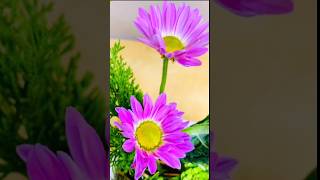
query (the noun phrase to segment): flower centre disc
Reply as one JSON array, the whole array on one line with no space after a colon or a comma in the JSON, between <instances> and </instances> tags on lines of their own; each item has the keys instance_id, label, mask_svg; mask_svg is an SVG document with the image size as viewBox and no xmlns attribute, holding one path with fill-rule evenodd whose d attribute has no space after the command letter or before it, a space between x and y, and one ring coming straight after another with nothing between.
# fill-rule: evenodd
<instances>
[{"instance_id":1,"label":"flower centre disc","mask_svg":"<svg viewBox=\"0 0 320 180\"><path fill-rule=\"evenodd\" d=\"M162 141L162 131L158 125L152 121L145 121L141 123L136 130L135 135L139 145L140 145L141 148L147 151L152 151L154 150L161 145Z\"/></svg>"},{"instance_id":2,"label":"flower centre disc","mask_svg":"<svg viewBox=\"0 0 320 180\"><path fill-rule=\"evenodd\" d=\"M166 47L166 51L170 53L173 52L184 49L184 45L183 44L177 37L173 36L165 36L163 39Z\"/></svg>"}]
</instances>

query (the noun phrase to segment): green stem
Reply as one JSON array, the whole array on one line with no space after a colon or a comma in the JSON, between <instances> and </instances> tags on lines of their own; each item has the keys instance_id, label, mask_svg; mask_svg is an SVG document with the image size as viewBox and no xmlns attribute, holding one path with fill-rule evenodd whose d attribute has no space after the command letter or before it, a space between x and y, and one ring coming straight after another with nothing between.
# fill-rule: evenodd
<instances>
[{"instance_id":1,"label":"green stem","mask_svg":"<svg viewBox=\"0 0 320 180\"><path fill-rule=\"evenodd\" d=\"M163 60L163 65L162 74L162 78L160 87L160 91L159 93L160 95L163 91L164 93L166 82L167 77L168 63L169 62L168 58L164 57Z\"/></svg>"}]
</instances>

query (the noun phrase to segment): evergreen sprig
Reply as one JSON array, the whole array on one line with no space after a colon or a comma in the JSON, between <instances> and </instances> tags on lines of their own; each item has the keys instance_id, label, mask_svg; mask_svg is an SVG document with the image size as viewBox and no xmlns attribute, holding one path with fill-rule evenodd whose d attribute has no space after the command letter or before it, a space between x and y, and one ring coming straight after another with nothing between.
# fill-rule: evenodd
<instances>
[{"instance_id":1,"label":"evergreen sprig","mask_svg":"<svg viewBox=\"0 0 320 180\"><path fill-rule=\"evenodd\" d=\"M111 116L117 116L115 109L117 107L123 107L129 109L130 107L130 98L133 94L141 103L143 94L138 85L135 81L134 76L132 70L124 61L119 52L125 48L120 43L120 41L117 41L110 50L110 85L109 89L110 97L110 111ZM125 140L125 139L122 135L118 129L111 126L110 129L110 162L111 166L115 169L118 176L122 175L129 176L133 177L134 172L130 167L134 157L134 153L127 153L123 151L122 146Z\"/></svg>"},{"instance_id":2,"label":"evergreen sprig","mask_svg":"<svg viewBox=\"0 0 320 180\"><path fill-rule=\"evenodd\" d=\"M114 44L114 45L110 50L110 89L109 87L110 95L110 108L111 114L112 116L117 115L115 108L118 107L130 108L130 98L131 96L135 96L141 103L143 94L138 85L135 81L134 76L132 70L124 61L120 53L124 48L124 46L121 46L120 41L119 41Z\"/></svg>"},{"instance_id":3,"label":"evergreen sprig","mask_svg":"<svg viewBox=\"0 0 320 180\"><path fill-rule=\"evenodd\" d=\"M61 16L52 23L48 22L47 14L54 8L52 4L42 4L37 0L24 1L16 0L0 0L0 7L0 115L0 158L5 162L0 164L0 176L4 177L12 171L16 171L25 174L25 167L23 162L17 155L15 150L17 145L27 143L31 144L40 143L46 145L51 149L55 151L60 150L68 152L64 124L65 111L67 106L74 106L82 113L92 126L96 128L101 137L104 138L105 110L105 100L102 94L96 87L92 87L92 82L93 76L88 73L81 77L77 77L77 66L80 55L73 50L75 40L63 16Z\"/></svg>"}]
</instances>

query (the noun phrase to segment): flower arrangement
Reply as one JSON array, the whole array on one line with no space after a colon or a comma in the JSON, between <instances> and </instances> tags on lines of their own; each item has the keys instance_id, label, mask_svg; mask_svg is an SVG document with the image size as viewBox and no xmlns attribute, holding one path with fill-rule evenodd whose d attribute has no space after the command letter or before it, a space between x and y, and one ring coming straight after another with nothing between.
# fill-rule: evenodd
<instances>
[{"instance_id":1,"label":"flower arrangement","mask_svg":"<svg viewBox=\"0 0 320 180\"><path fill-rule=\"evenodd\" d=\"M0 180L14 170L32 179L65 180L92 179L106 179L111 176L107 165L108 154L115 176L131 179L204 179L227 180L238 162L232 158L219 155L214 151L209 153L209 139L213 144L214 138L209 138L209 115L197 123L192 125L183 119L183 114L174 103L167 103L166 86L167 73L170 60L186 67L201 66L201 61L197 58L208 51L208 22L203 22L199 11L187 5L178 6L174 3L165 2L162 6L151 6L150 12L140 8L135 24L142 37L140 41L157 50L163 61L162 77L159 90L159 96L154 103L146 92L142 92L134 78L134 73L119 54L125 48L117 41L110 50L110 77L109 92L110 96L109 115L117 120L105 134L105 101L98 89L90 90L92 76L87 74L79 80L76 78L78 54L72 54L66 69L60 64L73 49L74 39L63 17L49 25L46 15L52 10L52 4L42 4L37 1L21 1L1 0L0 5L1 10L0 19L0 101L0 136L0 159L6 163L0 163ZM265 15L286 13L292 11L293 5L290 0L273 1L261 0L244 1L240 0L215 0L218 4L236 14L243 16ZM71 105L77 108L67 107ZM78 111L82 112L84 117Z\"/></svg>"},{"instance_id":2,"label":"flower arrangement","mask_svg":"<svg viewBox=\"0 0 320 180\"><path fill-rule=\"evenodd\" d=\"M139 39L140 41L156 50L162 58L163 64L162 76L157 100L153 103L147 91L143 98L130 95L130 102L129 107L113 106L116 112L111 112L111 116L119 118L114 123L114 131L119 131L122 135L121 146L123 153L127 156L131 153L135 157L121 160L118 154L112 154L113 146L110 142L111 150L111 165L116 176L120 174L130 178L138 179L142 178L147 179L179 178L188 179L209 179L209 122L207 118L202 125L203 132L195 132L199 124L190 127L190 122L183 119L183 113L179 110L176 103L167 103L167 95L165 91L169 61L176 62L185 67L200 66L202 62L197 58L208 51L209 34L208 29L208 23L204 21L198 9L194 9L185 4L177 7L175 3L169 2L165 2L160 6L150 6L150 13L141 8L138 11L138 16L134 24L143 37ZM124 60L120 56L115 54L123 49L118 41L111 50L111 64ZM130 164L126 170L117 168L117 163L126 164ZM115 142L112 139L120 137L110 134L111 142ZM111 73L110 79L117 78ZM129 68L125 63L123 69ZM201 161L195 160L197 156ZM114 94L111 90L111 98Z\"/></svg>"}]
</instances>

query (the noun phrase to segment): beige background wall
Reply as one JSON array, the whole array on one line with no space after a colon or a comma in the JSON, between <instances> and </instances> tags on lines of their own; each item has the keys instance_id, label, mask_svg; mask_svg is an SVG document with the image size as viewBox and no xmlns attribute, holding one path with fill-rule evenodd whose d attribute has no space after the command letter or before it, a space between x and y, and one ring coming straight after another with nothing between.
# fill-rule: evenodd
<instances>
[{"instance_id":1,"label":"beige background wall","mask_svg":"<svg viewBox=\"0 0 320 180\"><path fill-rule=\"evenodd\" d=\"M236 157L241 163L234 176L234 180L301 180L316 164L316 62L316 0L302 1L295 0L296 8L294 13L283 16L248 18L243 18L233 15L218 7L214 7L214 30L215 41L213 42L214 52L212 59L211 79L215 88L211 89L212 93L216 119L214 123L217 137L217 148L220 152ZM106 34L107 19L105 18L106 10L105 1L69 0L60 1L55 0L57 14L64 13L77 39L77 49L81 51L82 57L80 69L92 71L96 77L96 82L101 88L105 87L106 78L105 73L105 66L100 66L105 62L108 55L105 47L108 42ZM123 28L111 36L131 38L131 34ZM119 24L111 21L111 26L122 26L126 24L124 20ZM125 14L131 12L126 9L119 9L118 13Z\"/></svg>"}]
</instances>

